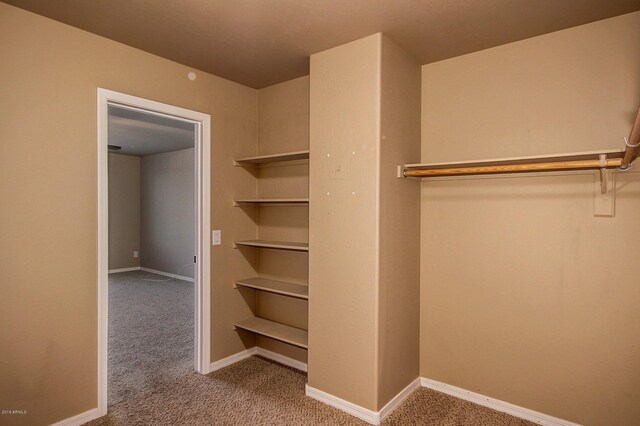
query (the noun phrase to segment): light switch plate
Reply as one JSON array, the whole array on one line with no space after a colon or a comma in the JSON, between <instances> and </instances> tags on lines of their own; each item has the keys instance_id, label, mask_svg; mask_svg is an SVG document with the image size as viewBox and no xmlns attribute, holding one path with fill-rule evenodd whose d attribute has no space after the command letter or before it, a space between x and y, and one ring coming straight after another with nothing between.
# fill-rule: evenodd
<instances>
[{"instance_id":1,"label":"light switch plate","mask_svg":"<svg viewBox=\"0 0 640 426\"><path fill-rule=\"evenodd\" d=\"M212 245L216 246L217 245L221 245L221 230L213 230L212 233Z\"/></svg>"}]
</instances>

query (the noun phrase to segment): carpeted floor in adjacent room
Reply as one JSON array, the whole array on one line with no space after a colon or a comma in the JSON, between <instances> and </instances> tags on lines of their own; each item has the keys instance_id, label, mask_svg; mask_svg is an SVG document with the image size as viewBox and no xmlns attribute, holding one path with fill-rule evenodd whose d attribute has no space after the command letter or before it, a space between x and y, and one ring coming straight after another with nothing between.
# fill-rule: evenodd
<instances>
[{"instance_id":1,"label":"carpeted floor in adjacent room","mask_svg":"<svg viewBox=\"0 0 640 426\"><path fill-rule=\"evenodd\" d=\"M105 425L367 425L367 423L305 396L306 374L263 358L255 356L205 376L193 372L193 284L177 280L165 282L142 281L142 278L163 280L165 278L139 271L110 275L109 368L109 414L88 424L92 426ZM415 392L384 421L385 425L534 425L529 422L434 391L422 388Z\"/></svg>"}]
</instances>

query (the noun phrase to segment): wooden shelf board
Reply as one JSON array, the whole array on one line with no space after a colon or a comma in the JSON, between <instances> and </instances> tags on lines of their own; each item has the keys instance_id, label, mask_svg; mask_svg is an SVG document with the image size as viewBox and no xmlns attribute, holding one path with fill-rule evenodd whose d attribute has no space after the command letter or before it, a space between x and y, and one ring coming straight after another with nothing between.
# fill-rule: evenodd
<instances>
[{"instance_id":1,"label":"wooden shelf board","mask_svg":"<svg viewBox=\"0 0 640 426\"><path fill-rule=\"evenodd\" d=\"M308 204L310 199L306 198L284 198L262 199L257 198L255 199L241 199L235 200L235 204Z\"/></svg>"},{"instance_id":2,"label":"wooden shelf board","mask_svg":"<svg viewBox=\"0 0 640 426\"><path fill-rule=\"evenodd\" d=\"M304 285L269 279L260 277L249 278L235 281L236 285L251 288L262 291L274 293L293 297L303 299L308 299L308 287Z\"/></svg>"},{"instance_id":3,"label":"wooden shelf board","mask_svg":"<svg viewBox=\"0 0 640 426\"><path fill-rule=\"evenodd\" d=\"M276 249L308 252L308 243L275 241L254 239L255 240L248 240L236 241L235 244L241 246L245 246L261 248L267 248Z\"/></svg>"},{"instance_id":4,"label":"wooden shelf board","mask_svg":"<svg viewBox=\"0 0 640 426\"><path fill-rule=\"evenodd\" d=\"M296 346L307 349L308 347L308 332L305 330L293 327L261 318L257 317L253 317L239 321L234 324L235 327L246 330L277 340Z\"/></svg>"},{"instance_id":5,"label":"wooden shelf board","mask_svg":"<svg viewBox=\"0 0 640 426\"><path fill-rule=\"evenodd\" d=\"M289 152L277 154L258 156L250 157L243 158L235 160L238 164L260 164L277 162L309 159L309 149L304 151L299 151Z\"/></svg>"}]
</instances>

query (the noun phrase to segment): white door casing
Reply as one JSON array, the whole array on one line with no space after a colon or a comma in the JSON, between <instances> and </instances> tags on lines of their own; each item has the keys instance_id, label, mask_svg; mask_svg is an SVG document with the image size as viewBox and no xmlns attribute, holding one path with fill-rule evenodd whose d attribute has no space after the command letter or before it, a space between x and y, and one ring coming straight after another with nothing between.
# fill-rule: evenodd
<instances>
[{"instance_id":1,"label":"white door casing","mask_svg":"<svg viewBox=\"0 0 640 426\"><path fill-rule=\"evenodd\" d=\"M195 308L194 369L201 374L208 374L210 366L210 209L211 119L210 115L109 90L97 88L97 118L98 204L97 208L98 238L97 254L98 276L97 284L98 304L98 339L97 343L98 363L97 383L98 387L97 416L104 416L107 412L107 356L108 334L108 161L108 106L112 105L188 122L195 125L196 198L195 213L195 251L197 259L194 272L195 290Z\"/></svg>"}]
</instances>

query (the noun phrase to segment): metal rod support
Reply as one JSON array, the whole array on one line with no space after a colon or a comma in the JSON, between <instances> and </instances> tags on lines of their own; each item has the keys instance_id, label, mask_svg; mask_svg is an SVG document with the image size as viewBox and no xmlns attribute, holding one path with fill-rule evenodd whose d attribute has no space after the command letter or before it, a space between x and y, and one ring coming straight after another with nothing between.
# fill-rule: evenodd
<instances>
[{"instance_id":1,"label":"metal rod support","mask_svg":"<svg viewBox=\"0 0 640 426\"><path fill-rule=\"evenodd\" d=\"M626 144L625 154L620 167L621 170L627 170L631 165L631 164L638 155L640 151L640 107L628 141Z\"/></svg>"}]
</instances>

